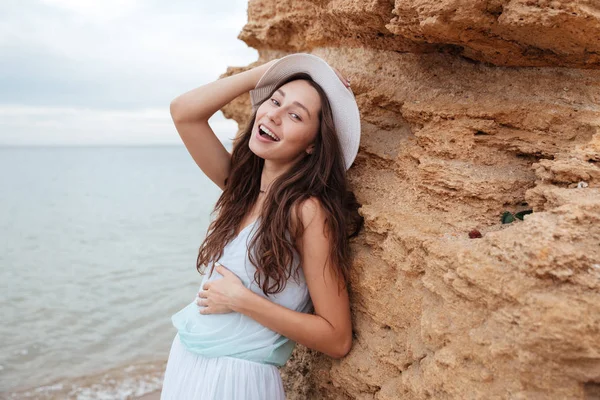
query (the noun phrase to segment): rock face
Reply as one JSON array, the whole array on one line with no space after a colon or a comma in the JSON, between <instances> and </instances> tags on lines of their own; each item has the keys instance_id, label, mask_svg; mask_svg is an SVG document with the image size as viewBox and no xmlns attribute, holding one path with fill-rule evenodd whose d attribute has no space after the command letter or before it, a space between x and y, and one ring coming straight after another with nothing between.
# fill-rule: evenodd
<instances>
[{"instance_id":1,"label":"rock face","mask_svg":"<svg viewBox=\"0 0 600 400\"><path fill-rule=\"evenodd\" d=\"M350 79L361 111L362 133L360 152L348 175L365 219L365 228L353 242L354 260L350 289L355 337L352 351L342 360L333 360L299 346L284 371L289 399L600 399L600 5L597 1L491 0L406 0L393 2L377 0L262 0L249 2L249 20L239 37L260 52L259 63L294 52L311 52L327 60ZM246 95L225 106L225 115L245 125L251 108ZM502 213L533 209L524 219L502 225ZM482 238L469 238L472 229L480 231ZM225 76L241 70L230 68Z\"/></svg>"}]
</instances>

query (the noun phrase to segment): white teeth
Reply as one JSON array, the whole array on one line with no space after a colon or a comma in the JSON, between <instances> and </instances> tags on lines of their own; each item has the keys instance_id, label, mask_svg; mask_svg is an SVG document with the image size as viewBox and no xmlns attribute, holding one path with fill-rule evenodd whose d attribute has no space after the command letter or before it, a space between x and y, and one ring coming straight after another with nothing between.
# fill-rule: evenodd
<instances>
[{"instance_id":1,"label":"white teeth","mask_svg":"<svg viewBox=\"0 0 600 400\"><path fill-rule=\"evenodd\" d=\"M278 141L279 141L279 138L271 132L268 128L263 125L261 125L258 127L263 129L262 130L275 140Z\"/></svg>"}]
</instances>

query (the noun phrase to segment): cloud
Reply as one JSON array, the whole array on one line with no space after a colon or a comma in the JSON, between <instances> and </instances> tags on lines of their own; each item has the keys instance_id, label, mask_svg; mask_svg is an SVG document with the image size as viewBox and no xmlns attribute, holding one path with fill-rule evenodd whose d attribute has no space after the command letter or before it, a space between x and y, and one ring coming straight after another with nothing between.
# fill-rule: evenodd
<instances>
[{"instance_id":1,"label":"cloud","mask_svg":"<svg viewBox=\"0 0 600 400\"><path fill-rule=\"evenodd\" d=\"M105 139L123 140L121 134L135 142L169 142L174 136L168 116L168 104L178 94L214 80L231 65L246 65L257 59L257 52L236 38L246 21L247 1L174 1L170 2L126 0L44 0L40 1L9 1L0 5L0 143L50 143L54 138L61 143L70 141L95 143L98 139L96 128L89 128L100 121ZM226 124L222 116L215 116L219 124ZM85 130L78 132L70 123ZM112 124L110 116L119 115ZM54 110L56 114L48 116L49 110ZM160 120L151 116L164 115Z\"/></svg>"}]
</instances>

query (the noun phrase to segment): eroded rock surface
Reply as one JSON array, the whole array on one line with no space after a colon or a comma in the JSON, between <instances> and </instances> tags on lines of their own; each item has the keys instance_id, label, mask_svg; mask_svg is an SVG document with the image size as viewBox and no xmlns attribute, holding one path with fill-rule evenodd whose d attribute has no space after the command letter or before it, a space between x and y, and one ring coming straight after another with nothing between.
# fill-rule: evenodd
<instances>
[{"instance_id":1,"label":"eroded rock surface","mask_svg":"<svg viewBox=\"0 0 600 400\"><path fill-rule=\"evenodd\" d=\"M600 127L600 6L595 1L378 1L286 1L262 0L249 2L249 20L239 37L260 51L261 62L293 52L311 52L327 60L350 79L363 117L360 152L348 175L365 219L365 230L353 241L354 259L351 287L355 340L351 354L338 362L300 346L284 371L289 399L600 399ZM244 95L223 109L226 115L244 126L249 114L249 98ZM506 225L499 222L502 213L533 209L533 213ZM483 237L470 240L468 233L476 228ZM226 75L240 71L232 67Z\"/></svg>"},{"instance_id":2,"label":"eroded rock surface","mask_svg":"<svg viewBox=\"0 0 600 400\"><path fill-rule=\"evenodd\" d=\"M345 47L361 46L391 51L432 52L445 51L479 61L508 66L559 66L600 68L600 3L596 0L341 0L298 0L292 1L250 0L248 13L250 19L239 36L250 46L259 49L273 49L291 52L326 46Z\"/></svg>"}]
</instances>

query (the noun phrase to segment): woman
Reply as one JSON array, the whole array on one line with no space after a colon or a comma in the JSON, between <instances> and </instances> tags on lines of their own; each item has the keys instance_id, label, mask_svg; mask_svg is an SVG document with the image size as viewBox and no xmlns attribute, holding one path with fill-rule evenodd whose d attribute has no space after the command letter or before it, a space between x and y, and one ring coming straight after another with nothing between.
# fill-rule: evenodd
<instances>
[{"instance_id":1,"label":"woman","mask_svg":"<svg viewBox=\"0 0 600 400\"><path fill-rule=\"evenodd\" d=\"M297 342L335 358L342 358L351 349L352 331L347 285L350 254L347 231L352 224L350 211L356 212L356 205L346 188L346 172L356 157L360 136L360 119L355 99L346 80L319 57L301 53L291 55L205 85L183 94L171 102L171 115L185 146L202 171L224 191L214 207L217 214L199 251L196 268L204 275L197 298L171 318L177 329L166 368L161 399L284 399L285 395L277 367L285 364ZM235 139L232 154L228 153L206 122L217 111L238 96L249 91L254 112L245 130Z\"/></svg>"}]
</instances>

